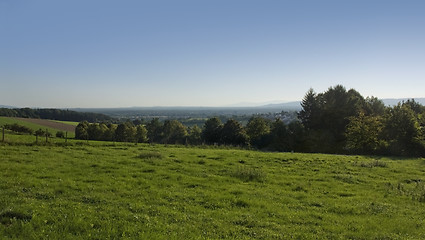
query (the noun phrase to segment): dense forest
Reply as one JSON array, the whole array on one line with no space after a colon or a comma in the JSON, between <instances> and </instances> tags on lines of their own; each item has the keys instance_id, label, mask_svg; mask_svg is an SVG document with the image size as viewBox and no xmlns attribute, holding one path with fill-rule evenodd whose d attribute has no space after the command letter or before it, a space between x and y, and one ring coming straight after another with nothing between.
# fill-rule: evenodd
<instances>
[{"instance_id":1,"label":"dense forest","mask_svg":"<svg viewBox=\"0 0 425 240\"><path fill-rule=\"evenodd\" d=\"M298 119L288 124L279 119L273 121L254 115L245 126L234 119L230 119L223 123L218 117L213 117L204 122L202 128L197 126L187 127L177 120L168 120L161 122L157 117L144 124L135 124L129 121L120 124L96 123L81 122L76 129L76 138L81 139L172 144L190 144L227 145L249 147L270 151L287 151L350 154L369 154L411 156L425 156L424 128L425 124L425 107L413 100L408 100L393 106L385 106L382 101L374 97L365 98L354 89L347 90L340 84L322 93L316 93L311 88L306 94L302 102L302 109L298 114Z\"/></svg>"},{"instance_id":2,"label":"dense forest","mask_svg":"<svg viewBox=\"0 0 425 240\"><path fill-rule=\"evenodd\" d=\"M14 109L8 108L0 108L0 116L9 117L33 118L48 119L52 120L69 121L79 122L84 121L94 122L105 121L109 121L113 119L106 115L98 113L83 112L79 112L67 110L55 109L40 109L22 108L18 109L12 108Z\"/></svg>"}]
</instances>

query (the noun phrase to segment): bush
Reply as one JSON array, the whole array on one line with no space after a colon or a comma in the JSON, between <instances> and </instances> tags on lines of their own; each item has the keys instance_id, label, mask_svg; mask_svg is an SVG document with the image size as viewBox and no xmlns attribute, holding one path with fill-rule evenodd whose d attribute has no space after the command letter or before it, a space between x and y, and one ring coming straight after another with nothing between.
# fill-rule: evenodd
<instances>
[{"instance_id":1,"label":"bush","mask_svg":"<svg viewBox=\"0 0 425 240\"><path fill-rule=\"evenodd\" d=\"M13 123L15 124L7 124L3 127L6 129L19 133L33 134L33 130L25 126L17 124L18 123Z\"/></svg>"},{"instance_id":2,"label":"bush","mask_svg":"<svg viewBox=\"0 0 425 240\"><path fill-rule=\"evenodd\" d=\"M246 167L240 167L235 171L233 172L232 176L240 179L241 180L246 182L251 181L263 182L265 180L266 176L266 175L261 169Z\"/></svg>"},{"instance_id":3,"label":"bush","mask_svg":"<svg viewBox=\"0 0 425 240\"><path fill-rule=\"evenodd\" d=\"M65 137L65 133L63 131L60 131L56 132L56 137L59 138L64 138Z\"/></svg>"}]
</instances>

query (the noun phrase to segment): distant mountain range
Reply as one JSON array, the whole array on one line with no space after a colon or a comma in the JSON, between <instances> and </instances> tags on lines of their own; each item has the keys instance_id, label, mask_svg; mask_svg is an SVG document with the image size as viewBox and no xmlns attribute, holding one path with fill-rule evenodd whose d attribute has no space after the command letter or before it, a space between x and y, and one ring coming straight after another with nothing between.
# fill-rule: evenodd
<instances>
[{"instance_id":1,"label":"distant mountain range","mask_svg":"<svg viewBox=\"0 0 425 240\"><path fill-rule=\"evenodd\" d=\"M273 104L269 104L261 106L256 107L258 108L270 108L274 109L278 108L286 110L300 110L301 108L301 101L296 101L292 102L280 103ZM398 104L399 102L406 101L413 98L403 98L399 99L381 99L386 106L393 106ZM414 98L415 101L425 106L425 98Z\"/></svg>"},{"instance_id":2,"label":"distant mountain range","mask_svg":"<svg viewBox=\"0 0 425 240\"><path fill-rule=\"evenodd\" d=\"M385 105L390 106L396 105L400 102L410 100L408 99L413 99L411 98L404 98L400 99L382 99L382 101L383 101ZM420 104L425 106L425 98L413 98L416 102L420 103Z\"/></svg>"},{"instance_id":3,"label":"distant mountain range","mask_svg":"<svg viewBox=\"0 0 425 240\"><path fill-rule=\"evenodd\" d=\"M103 113L113 111L127 111L150 110L183 110L206 111L222 109L233 110L249 109L252 110L259 109L268 110L276 110L278 109L286 111L297 111L301 110L301 101L283 102L274 101L271 103L242 103L231 105L219 107L201 107L203 106L195 107L176 106L162 107L134 107L112 108L68 108L71 110L81 112L94 112ZM390 98L388 99L381 99L386 106L392 106L412 98L404 98L394 99ZM414 98L416 102L417 102L425 106L425 98ZM12 109L17 107L5 105L0 105L0 108L8 108ZM40 109L37 107L33 107L33 109Z\"/></svg>"},{"instance_id":4,"label":"distant mountain range","mask_svg":"<svg viewBox=\"0 0 425 240\"><path fill-rule=\"evenodd\" d=\"M0 108L10 108L8 109L12 108L16 108L16 107L5 105L0 105Z\"/></svg>"}]
</instances>

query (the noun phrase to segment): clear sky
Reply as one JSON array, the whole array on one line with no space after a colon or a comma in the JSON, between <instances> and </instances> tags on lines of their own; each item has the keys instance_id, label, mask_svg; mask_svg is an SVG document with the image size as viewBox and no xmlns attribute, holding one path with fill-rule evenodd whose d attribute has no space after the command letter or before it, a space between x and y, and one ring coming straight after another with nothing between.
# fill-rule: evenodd
<instances>
[{"instance_id":1,"label":"clear sky","mask_svg":"<svg viewBox=\"0 0 425 240\"><path fill-rule=\"evenodd\" d=\"M301 100L310 87L320 93L337 84L356 89L364 96L374 96L381 98L425 97L425 1L421 0L309 0L148 0L70 0L66 1L50 0L0 0L0 104L22 107L117 107L144 106L222 106L245 102L259 103L279 100L283 102Z\"/></svg>"}]
</instances>

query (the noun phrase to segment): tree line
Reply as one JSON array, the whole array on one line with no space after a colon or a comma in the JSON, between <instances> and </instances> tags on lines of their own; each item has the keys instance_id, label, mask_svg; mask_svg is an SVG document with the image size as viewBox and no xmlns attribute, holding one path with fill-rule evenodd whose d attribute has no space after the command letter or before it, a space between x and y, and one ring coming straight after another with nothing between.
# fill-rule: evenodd
<instances>
[{"instance_id":1,"label":"tree line","mask_svg":"<svg viewBox=\"0 0 425 240\"><path fill-rule=\"evenodd\" d=\"M302 150L307 152L370 154L409 156L425 156L425 117L425 107L418 103L413 99L402 102L394 106L385 106L382 101L373 96L365 98L354 89L347 90L340 84L322 93L315 93L312 88L307 92L301 104L303 109L299 113L299 119L303 126L303 133Z\"/></svg>"},{"instance_id":2,"label":"tree line","mask_svg":"<svg viewBox=\"0 0 425 240\"><path fill-rule=\"evenodd\" d=\"M42 109L20 108L13 109L7 108L0 108L0 116L9 117L34 118L47 119L54 120L67 121L71 121L80 122L85 120L90 122L109 121L113 119L106 115L98 113L84 112L78 112L69 110L53 109Z\"/></svg>"},{"instance_id":3,"label":"tree line","mask_svg":"<svg viewBox=\"0 0 425 240\"><path fill-rule=\"evenodd\" d=\"M385 106L383 102L375 97L364 97L354 89L347 90L339 84L322 93L316 93L312 88L307 92L301 103L302 109L298 114L298 119L288 124L279 119L269 120L257 115L252 116L245 126L232 118L223 123L218 117L212 117L205 121L202 127L195 126L187 127L177 120L168 120L161 122L157 117L144 124L135 124L129 121L118 124L81 122L76 129L76 138L80 139L131 142L144 142L168 144L190 144L227 145L249 147L270 151L287 151L350 154L369 154L411 156L425 156L425 107L413 100L404 101L394 106Z\"/></svg>"}]
</instances>

